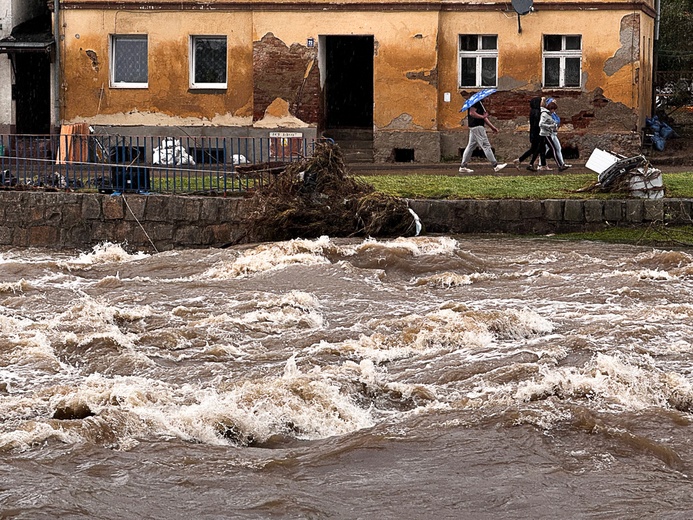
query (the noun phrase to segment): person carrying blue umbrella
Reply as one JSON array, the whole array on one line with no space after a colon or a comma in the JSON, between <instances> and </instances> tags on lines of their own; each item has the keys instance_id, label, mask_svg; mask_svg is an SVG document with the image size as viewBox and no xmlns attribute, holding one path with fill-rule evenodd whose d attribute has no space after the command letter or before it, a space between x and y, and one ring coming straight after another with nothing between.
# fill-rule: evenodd
<instances>
[{"instance_id":1,"label":"person carrying blue umbrella","mask_svg":"<svg viewBox=\"0 0 693 520\"><path fill-rule=\"evenodd\" d=\"M468 110L468 116L469 138L468 144L463 153L461 164L459 170L460 173L473 173L474 170L468 167L469 161L475 148L480 147L483 151L487 159L491 164L495 172L498 172L507 166L507 163L498 163L495 157L486 132L485 125L488 124L489 128L496 134L499 130L488 120L489 114L482 103L482 100L497 90L495 89L484 89L471 96L464 104L460 112Z\"/></svg>"}]
</instances>

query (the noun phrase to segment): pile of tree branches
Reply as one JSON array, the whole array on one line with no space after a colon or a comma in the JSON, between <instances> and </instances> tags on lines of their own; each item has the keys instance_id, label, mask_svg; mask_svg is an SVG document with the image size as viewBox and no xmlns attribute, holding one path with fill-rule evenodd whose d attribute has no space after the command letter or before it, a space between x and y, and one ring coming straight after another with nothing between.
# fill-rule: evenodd
<instances>
[{"instance_id":1,"label":"pile of tree branches","mask_svg":"<svg viewBox=\"0 0 693 520\"><path fill-rule=\"evenodd\" d=\"M297 238L314 238L325 235L335 237L367 236L380 237L415 235L415 222L405 200L376 192L372 186L353 177L346 166L343 154L338 145L331 141L319 143L310 157L289 165L266 186L257 190L251 198L253 209L247 216L248 235L259 241L287 240Z\"/></svg>"}]
</instances>

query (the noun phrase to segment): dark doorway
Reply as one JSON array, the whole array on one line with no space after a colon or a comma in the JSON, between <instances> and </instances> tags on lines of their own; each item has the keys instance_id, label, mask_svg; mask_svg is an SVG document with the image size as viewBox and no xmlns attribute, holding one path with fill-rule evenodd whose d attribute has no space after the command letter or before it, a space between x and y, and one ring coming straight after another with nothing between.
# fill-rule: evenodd
<instances>
[{"instance_id":1,"label":"dark doorway","mask_svg":"<svg viewBox=\"0 0 693 520\"><path fill-rule=\"evenodd\" d=\"M324 87L325 99L325 125L326 129L345 128L365 128L372 129L373 121L373 66L374 40L373 36L325 36L325 83Z\"/></svg>"},{"instance_id":2,"label":"dark doorway","mask_svg":"<svg viewBox=\"0 0 693 520\"><path fill-rule=\"evenodd\" d=\"M46 53L30 52L18 52L13 55L15 73L14 96L16 103L16 132L20 134L49 134L51 117L51 96L50 55Z\"/></svg>"}]
</instances>

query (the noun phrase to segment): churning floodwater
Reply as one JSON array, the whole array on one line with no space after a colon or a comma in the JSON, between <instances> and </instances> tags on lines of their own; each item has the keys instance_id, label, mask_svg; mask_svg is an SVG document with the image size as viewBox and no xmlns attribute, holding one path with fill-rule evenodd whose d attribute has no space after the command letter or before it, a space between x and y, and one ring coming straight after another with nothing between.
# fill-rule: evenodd
<instances>
[{"instance_id":1,"label":"churning floodwater","mask_svg":"<svg viewBox=\"0 0 693 520\"><path fill-rule=\"evenodd\" d=\"M225 249L188 250L151 254L128 252L121 245L105 244L88 253L16 249L0 251L0 500L3 519L219 519L312 518L363 519L689 518L693 509L693 293L693 255L690 251L555 240L464 236L371 240L298 240Z\"/></svg>"}]
</instances>

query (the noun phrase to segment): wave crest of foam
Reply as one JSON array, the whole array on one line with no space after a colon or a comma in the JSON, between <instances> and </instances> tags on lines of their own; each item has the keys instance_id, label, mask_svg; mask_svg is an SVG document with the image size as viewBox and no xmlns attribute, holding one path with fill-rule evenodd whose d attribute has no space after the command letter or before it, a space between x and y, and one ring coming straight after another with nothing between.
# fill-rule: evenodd
<instances>
[{"instance_id":1,"label":"wave crest of foam","mask_svg":"<svg viewBox=\"0 0 693 520\"><path fill-rule=\"evenodd\" d=\"M139 252L132 254L127 252L122 244L116 244L108 242L104 242L93 247L91 252L82 253L77 257L57 262L58 266L70 269L88 268L95 265L115 263L120 263L138 260L151 256L143 252Z\"/></svg>"},{"instance_id":2,"label":"wave crest of foam","mask_svg":"<svg viewBox=\"0 0 693 520\"><path fill-rule=\"evenodd\" d=\"M230 261L222 261L213 266L204 273L204 277L215 279L232 279L249 276L263 272L285 268L292 265L302 265L307 266L314 265L327 264L331 262L324 256L326 250L333 247L328 237L324 236L314 240L299 239L283 242L264 244L243 252L240 256Z\"/></svg>"}]
</instances>

